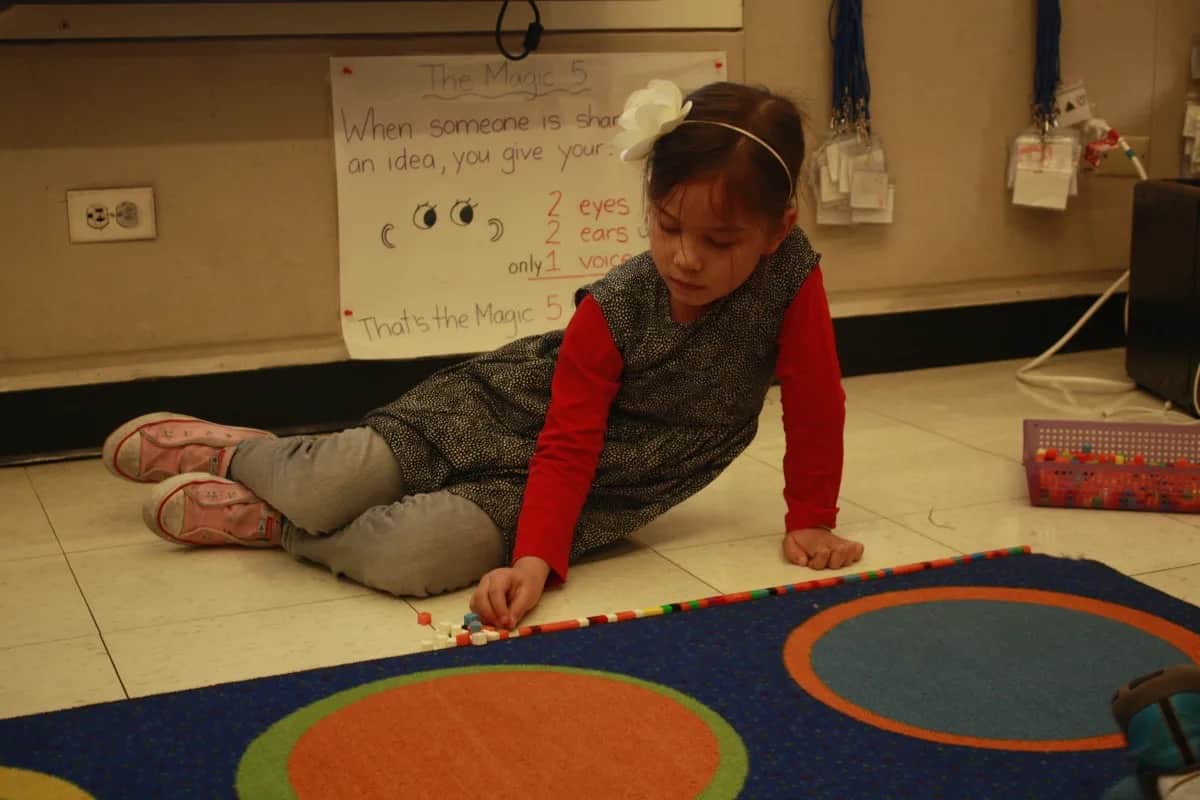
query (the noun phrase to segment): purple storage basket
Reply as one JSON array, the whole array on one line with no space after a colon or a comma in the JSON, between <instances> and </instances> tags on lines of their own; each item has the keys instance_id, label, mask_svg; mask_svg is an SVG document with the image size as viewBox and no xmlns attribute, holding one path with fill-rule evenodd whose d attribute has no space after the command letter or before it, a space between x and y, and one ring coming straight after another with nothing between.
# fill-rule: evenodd
<instances>
[{"instance_id":1,"label":"purple storage basket","mask_svg":"<svg viewBox=\"0 0 1200 800\"><path fill-rule=\"evenodd\" d=\"M1025 420L1023 455L1031 504L1043 506L1097 508L1188 513L1200 513L1200 425L1129 423L1043 419ZM1124 454L1128 460L1139 454L1146 464L1079 462L1065 463L1035 460L1038 449L1056 449L1060 456L1082 451L1086 447L1096 454ZM1188 466L1174 466L1184 459Z\"/></svg>"}]
</instances>

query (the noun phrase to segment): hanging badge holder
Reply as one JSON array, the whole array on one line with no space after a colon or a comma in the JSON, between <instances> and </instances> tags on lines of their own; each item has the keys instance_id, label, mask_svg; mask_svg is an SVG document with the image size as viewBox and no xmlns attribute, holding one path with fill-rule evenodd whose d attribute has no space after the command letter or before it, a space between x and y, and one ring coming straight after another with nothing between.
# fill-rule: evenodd
<instances>
[{"instance_id":1,"label":"hanging badge holder","mask_svg":"<svg viewBox=\"0 0 1200 800\"><path fill-rule=\"evenodd\" d=\"M1083 150L1079 131L1066 126L1092 116L1082 83L1060 89L1059 43L1061 31L1061 11L1058 0L1037 0L1036 60L1034 74L1034 125L1014 138L1009 156L1007 185L1011 189L1013 204L1044 209L1065 210L1070 196L1078 193L1078 166Z\"/></svg>"},{"instance_id":2,"label":"hanging badge holder","mask_svg":"<svg viewBox=\"0 0 1200 800\"><path fill-rule=\"evenodd\" d=\"M869 76L867 72L862 19L862 0L834 0L829 23L837 28L830 31L833 54L833 86L834 110L831 126L832 132L815 157L812 178L814 190L819 200L817 219L818 224L847 225L862 223L891 223L895 194L882 141L871 132Z\"/></svg>"},{"instance_id":3,"label":"hanging badge holder","mask_svg":"<svg viewBox=\"0 0 1200 800\"><path fill-rule=\"evenodd\" d=\"M874 139L853 156L849 161L847 174L851 208L857 210L883 210L886 206L889 183L886 158L882 143L879 139Z\"/></svg>"},{"instance_id":4,"label":"hanging badge holder","mask_svg":"<svg viewBox=\"0 0 1200 800\"><path fill-rule=\"evenodd\" d=\"M844 160L842 154L846 148L853 144L853 137L842 134L833 134L818 150L814 157L813 187L821 205L825 207L842 206L848 204L848 192L841 189L840 175Z\"/></svg>"},{"instance_id":5,"label":"hanging badge holder","mask_svg":"<svg viewBox=\"0 0 1200 800\"><path fill-rule=\"evenodd\" d=\"M1037 129L1030 129L1015 138L1010 156L1009 185L1013 191L1013 204L1046 209L1065 210L1069 197L1077 191L1077 174L1082 148L1078 131L1070 129L1044 135Z\"/></svg>"},{"instance_id":6,"label":"hanging badge holder","mask_svg":"<svg viewBox=\"0 0 1200 800\"><path fill-rule=\"evenodd\" d=\"M814 160L813 175L813 188L818 199L816 220L819 225L852 225L849 203L849 194L842 191L839 178L844 158L844 149L852 143L852 138L835 129L818 150Z\"/></svg>"}]
</instances>

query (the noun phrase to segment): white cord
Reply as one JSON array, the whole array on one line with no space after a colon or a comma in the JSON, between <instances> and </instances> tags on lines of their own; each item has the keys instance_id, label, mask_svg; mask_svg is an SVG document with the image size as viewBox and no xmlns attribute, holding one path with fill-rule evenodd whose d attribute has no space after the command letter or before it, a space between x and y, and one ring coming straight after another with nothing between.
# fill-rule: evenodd
<instances>
[{"instance_id":1,"label":"white cord","mask_svg":"<svg viewBox=\"0 0 1200 800\"><path fill-rule=\"evenodd\" d=\"M1095 393L1126 393L1136 390L1136 383L1131 380L1123 380L1076 376L1039 375L1031 373L1059 352L1095 314L1099 309L1131 277L1128 269L1092 305L1068 332L1057 341L1052 347L1018 370L1016 376L1019 381L1034 386L1059 389L1067 393L1068 387ZM1112 129L1104 120L1094 118L1085 123L1084 129L1094 141L1106 137ZM1148 174L1136 154L1118 133L1117 141L1125 155L1130 159L1142 180L1148 180ZM1128 329L1128 301L1127 297L1124 314L1126 332ZM1193 404L1200 410L1200 403Z\"/></svg>"},{"instance_id":2,"label":"white cord","mask_svg":"<svg viewBox=\"0 0 1200 800\"><path fill-rule=\"evenodd\" d=\"M1181 411L1175 410L1172 403L1166 402L1154 406L1126 405L1141 398L1136 392L1130 392L1116 399L1115 405L1104 407L1093 407L1082 404L1074 396L1070 389L1064 386L1056 387L1061 394L1065 402L1057 402L1053 394L1018 383L1017 387L1021 393L1047 408L1073 416L1086 415L1105 419L1125 417L1155 417L1159 422L1185 424L1200 424L1200 420L1194 419Z\"/></svg>"},{"instance_id":3,"label":"white cord","mask_svg":"<svg viewBox=\"0 0 1200 800\"><path fill-rule=\"evenodd\" d=\"M1200 418L1200 365L1198 365L1194 375L1192 397L1193 412Z\"/></svg>"},{"instance_id":4,"label":"white cord","mask_svg":"<svg viewBox=\"0 0 1200 800\"><path fill-rule=\"evenodd\" d=\"M1136 384L1130 380L1105 379L1082 376L1062 376L1030 374L1060 351L1096 313L1099 309L1129 278L1129 271L1125 271L1092 305L1067 333L1062 336L1052 347L1018 370L1017 379L1029 385L1052 388L1061 388L1072 387L1085 391L1095 392L1124 393L1136 389Z\"/></svg>"},{"instance_id":5,"label":"white cord","mask_svg":"<svg viewBox=\"0 0 1200 800\"><path fill-rule=\"evenodd\" d=\"M1162 795L1162 800L1167 800L1176 794L1177 790L1199 779L1200 779L1200 771L1196 771L1184 776L1168 788L1165 794ZM1160 777L1160 789L1162 779Z\"/></svg>"}]
</instances>

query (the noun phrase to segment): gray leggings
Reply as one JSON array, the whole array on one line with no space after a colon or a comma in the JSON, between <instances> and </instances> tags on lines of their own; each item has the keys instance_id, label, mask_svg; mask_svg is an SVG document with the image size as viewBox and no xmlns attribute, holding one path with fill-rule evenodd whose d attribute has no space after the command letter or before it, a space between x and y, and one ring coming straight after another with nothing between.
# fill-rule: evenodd
<instances>
[{"instance_id":1,"label":"gray leggings","mask_svg":"<svg viewBox=\"0 0 1200 800\"><path fill-rule=\"evenodd\" d=\"M474 503L445 491L418 495L407 494L399 466L387 443L370 428L362 427L331 435L247 440L238 446L228 474L284 515L282 546L295 556L328 566L336 574L343 574L360 583L398 595L422 597L463 588L504 563L506 543L491 518Z\"/></svg>"}]
</instances>

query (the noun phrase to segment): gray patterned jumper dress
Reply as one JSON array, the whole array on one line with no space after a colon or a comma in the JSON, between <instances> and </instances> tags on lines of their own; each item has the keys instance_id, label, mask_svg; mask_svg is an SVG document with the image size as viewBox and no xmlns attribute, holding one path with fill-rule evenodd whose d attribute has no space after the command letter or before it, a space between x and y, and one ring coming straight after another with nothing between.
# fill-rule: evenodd
<instances>
[{"instance_id":1,"label":"gray patterned jumper dress","mask_svg":"<svg viewBox=\"0 0 1200 800\"><path fill-rule=\"evenodd\" d=\"M797 228L790 232L776 252L765 259L741 287L712 306L695 323L681 324L671 320L668 290L646 251L579 292L577 302L588 292L598 302L624 364L620 386L610 409L605 440L592 486L576 526L569 559L625 537L709 484L745 449L755 436L759 414L774 374L781 326L790 302L819 260L804 233ZM392 403L369 413L365 421L388 442L399 463L408 489L415 494L445 490L474 502L496 522L511 555L531 458L549 406L551 383L563 334L561 330L517 340L494 351L438 372Z\"/></svg>"}]
</instances>

